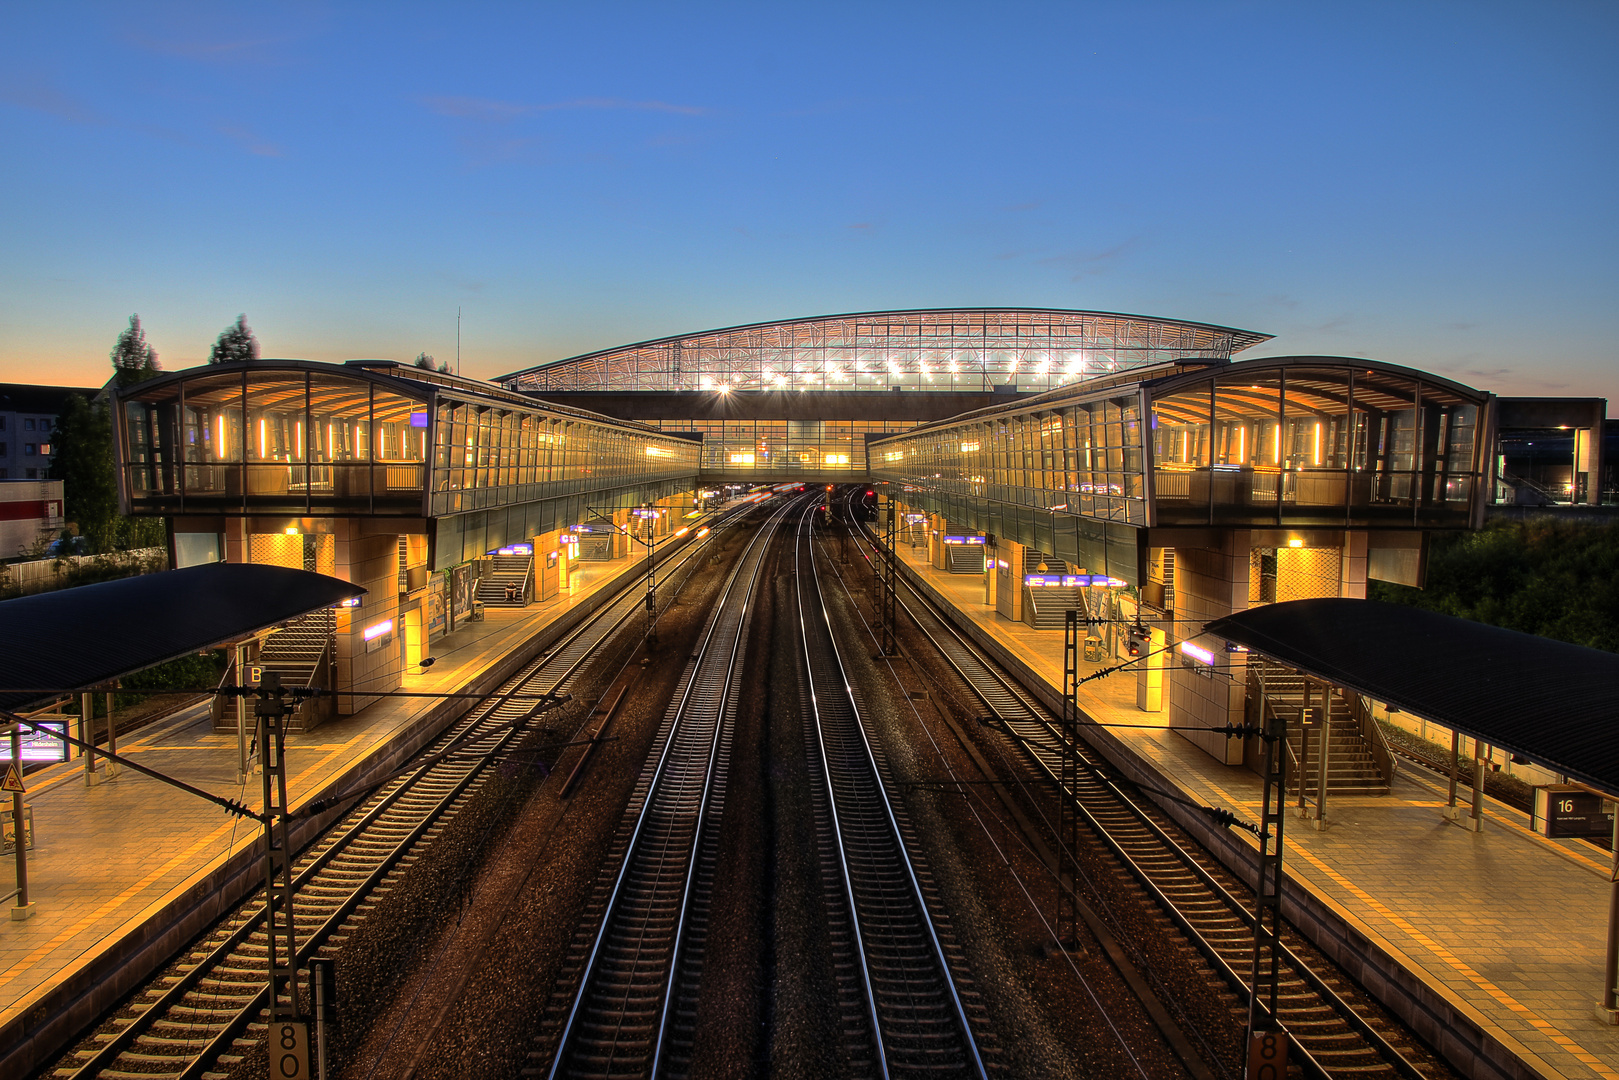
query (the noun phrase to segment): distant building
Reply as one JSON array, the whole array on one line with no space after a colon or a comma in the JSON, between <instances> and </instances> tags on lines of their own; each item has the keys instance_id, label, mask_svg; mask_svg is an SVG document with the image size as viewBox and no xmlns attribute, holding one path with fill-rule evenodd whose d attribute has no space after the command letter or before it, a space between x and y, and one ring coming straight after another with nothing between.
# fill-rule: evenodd
<instances>
[{"instance_id":1,"label":"distant building","mask_svg":"<svg viewBox=\"0 0 1619 1080\"><path fill-rule=\"evenodd\" d=\"M27 384L0 383L0 480L43 480L47 475L53 450L52 442L54 432L68 394L78 394L87 398L96 395L98 389ZM8 539L0 557L9 557L13 554ZM60 503L62 493L58 484L56 498Z\"/></svg>"},{"instance_id":2,"label":"distant building","mask_svg":"<svg viewBox=\"0 0 1619 1080\"><path fill-rule=\"evenodd\" d=\"M0 558L9 559L29 551L42 539L50 540L63 528L64 486L62 481L22 480L0 481Z\"/></svg>"}]
</instances>

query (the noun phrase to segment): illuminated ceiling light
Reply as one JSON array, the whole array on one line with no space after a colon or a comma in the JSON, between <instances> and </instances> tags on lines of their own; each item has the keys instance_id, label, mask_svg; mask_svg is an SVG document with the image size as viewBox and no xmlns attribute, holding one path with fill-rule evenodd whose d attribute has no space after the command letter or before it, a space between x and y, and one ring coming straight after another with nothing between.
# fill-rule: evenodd
<instances>
[{"instance_id":1,"label":"illuminated ceiling light","mask_svg":"<svg viewBox=\"0 0 1619 1080\"><path fill-rule=\"evenodd\" d=\"M1074 375L1079 374L1082 370L1082 358L1076 357L1069 361L1066 370L1068 375Z\"/></svg>"},{"instance_id":2,"label":"illuminated ceiling light","mask_svg":"<svg viewBox=\"0 0 1619 1080\"><path fill-rule=\"evenodd\" d=\"M951 361L949 365L949 370L952 375L959 374L959 366L957 362Z\"/></svg>"}]
</instances>

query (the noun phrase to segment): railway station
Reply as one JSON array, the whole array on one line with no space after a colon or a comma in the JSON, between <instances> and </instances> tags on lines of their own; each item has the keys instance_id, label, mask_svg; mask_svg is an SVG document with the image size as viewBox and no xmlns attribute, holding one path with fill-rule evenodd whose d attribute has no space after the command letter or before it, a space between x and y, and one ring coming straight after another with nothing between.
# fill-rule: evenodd
<instances>
[{"instance_id":1,"label":"railway station","mask_svg":"<svg viewBox=\"0 0 1619 1080\"><path fill-rule=\"evenodd\" d=\"M659 806L711 806L704 771L638 761L620 702L667 684L670 701L649 710L645 739L677 756L689 721L711 762L766 686L815 712L827 801L855 788L957 786L960 807L1013 806L1015 785L1051 790L1054 827L1023 845L1056 887L1025 885L1042 951L1079 971L1103 955L1159 1027L1164 1075L1249 1076L1180 1004L1082 881L1064 829L1105 829L1081 788L1126 800L1138 828L1178 830L1239 886L1265 894L1266 838L1285 835L1278 912L1330 974L1255 934L1265 909L1211 931L1174 906L1181 885L1132 869L1254 1031L1289 1030L1294 1075L1619 1079L1619 1003L1614 1000L1619 884L1612 848L1619 769L1608 746L1619 709L1611 655L1384 608L1365 599L1369 580L1421 587L1432 537L1476 528L1531 482L1507 468L1502 431L1571 430L1565 503L1601 503L1605 402L1513 400L1390 361L1328 356L1238 357L1268 335L1196 322L1079 310L949 309L820 316L677 335L558 360L484 382L387 361L268 360L190 368L131 386L115 402L115 442L122 509L167 520L172 575L217 565L274 567L345 592L306 610L251 610L192 648L225 648L231 664L216 695L105 747L260 811L245 710L224 692L272 672L302 695L287 724L288 801L302 845L343 829L422 752L454 763L472 751L507 776L523 726L576 691L577 731L540 751L557 821L578 777L622 784L628 807L680 825L663 847L697 853L748 808L686 815ZM258 827L93 752L29 771L31 908L0 925L0 1071L27 1077L248 1069L249 1009L240 1007L205 1040L124 1002L263 882ZM548 1013L525 1068L585 1076L613 1026L662 1031L660 1017L602 1026L651 1000L677 1019L697 1008L675 972L697 963L676 936L666 990L580 969L567 1007ZM876 988L848 1045L904 1067L942 1052L906 1031L948 1029L960 1075L994 1072L989 1028L948 927L928 929L945 1011L896 1019ZM971 754L1025 756L1030 779L945 780L950 754L924 742L871 759L871 781L839 777L874 703L893 697ZM62 710L147 662L87 673L47 665L25 678L44 692L6 696L7 706L95 745L97 729ZM769 588L802 629L797 659L748 641ZM1255 958L1266 946L1315 994L1308 1005L1264 1005ZM858 923L872 893L912 895L918 912L944 907L915 870L886 885L849 880L844 901ZM641 916L613 900L576 954L609 953ZM1486 795L1482 777L1500 769L1543 793L1527 810ZM874 837L907 811L838 805L834 820ZM341 956L349 912L324 909L306 949ZM701 1041L676 1021L648 1050L688 1067ZM893 873L921 842L902 828L874 860ZM685 881L685 871L638 869L639 839L624 847L622 876ZM1396 732L1451 747L1448 761L1413 758ZM624 672L590 682L589 657L615 649ZM380 1052L381 1074L415 1075L418 1059ZM1112 1029L1140 1076L1158 1068Z\"/></svg>"}]
</instances>

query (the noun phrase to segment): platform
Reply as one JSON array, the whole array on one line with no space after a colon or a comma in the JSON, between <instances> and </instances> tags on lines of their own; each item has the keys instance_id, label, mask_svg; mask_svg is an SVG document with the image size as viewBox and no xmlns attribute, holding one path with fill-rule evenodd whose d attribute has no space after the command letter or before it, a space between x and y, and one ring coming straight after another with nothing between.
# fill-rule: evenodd
<instances>
[{"instance_id":1,"label":"platform","mask_svg":"<svg viewBox=\"0 0 1619 1080\"><path fill-rule=\"evenodd\" d=\"M28 773L26 800L33 810L37 839L27 858L33 916L20 922L0 917L0 1074L21 1075L35 1067L11 1056L40 1025L70 1026L62 1014L64 999L78 997L76 982L88 985L126 966L125 959L139 952L178 948L183 941L162 941L181 910L198 908L194 921L207 911L207 893L221 887L227 866L240 866L260 841L258 825L128 768L108 777L103 759L96 783L86 786L82 758ZM642 559L579 563L569 589L522 609L488 608L482 621L466 623L433 643L434 665L423 673L406 673L402 690L421 693L484 692L504 679L511 654L582 608L592 608L609 596L614 584L644 573ZM356 715L336 718L308 734L287 736L288 802L294 811L330 788L345 790L359 771L407 754L470 703L402 697L380 700ZM212 732L207 701L144 727L120 740L120 754L256 810L262 805L259 775L238 778L236 734ZM14 888L10 856L0 860L0 883Z\"/></svg>"},{"instance_id":2,"label":"platform","mask_svg":"<svg viewBox=\"0 0 1619 1080\"><path fill-rule=\"evenodd\" d=\"M1597 1020L1608 917L1610 864L1607 852L1581 841L1545 839L1530 830L1527 814L1488 798L1480 834L1441 820L1448 792L1443 780L1402 763L1387 797L1335 797L1328 804L1328 827L1318 832L1291 816L1286 823L1284 861L1290 881L1310 890L1354 932L1375 944L1534 1073L1549 1078L1619 1080L1619 1028ZM1168 712L1148 713L1136 707L1136 676L1125 672L1079 687L1081 710L1193 800L1234 810L1248 821L1258 821L1262 784L1256 772L1217 762L1167 726ZM983 577L932 569L925 548L900 544L902 564L1046 684L1047 700L1061 699L1063 634L1010 621L985 604ZM1082 676L1104 665L1082 664ZM1225 835L1251 840L1248 833L1234 831Z\"/></svg>"}]
</instances>

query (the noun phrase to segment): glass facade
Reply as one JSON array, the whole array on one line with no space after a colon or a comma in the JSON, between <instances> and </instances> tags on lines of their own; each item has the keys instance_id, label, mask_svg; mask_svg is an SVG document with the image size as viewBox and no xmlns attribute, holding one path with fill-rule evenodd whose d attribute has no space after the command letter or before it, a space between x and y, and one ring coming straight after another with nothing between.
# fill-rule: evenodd
<instances>
[{"instance_id":1,"label":"glass facade","mask_svg":"<svg viewBox=\"0 0 1619 1080\"><path fill-rule=\"evenodd\" d=\"M1489 395L1415 371L1350 359L1306 357L1205 365L1138 381L1118 376L1058 391L1032 403L985 411L871 443L871 476L901 485L904 498L946 515L954 524L996 533L1097 568L1103 558L1121 565L1107 572L1135 579L1133 530L1149 526L1466 528L1482 510L1485 430Z\"/></svg>"},{"instance_id":2,"label":"glass facade","mask_svg":"<svg viewBox=\"0 0 1619 1080\"><path fill-rule=\"evenodd\" d=\"M850 480L863 480L867 471L866 434L896 433L914 427L916 421L804 420L767 420L740 418L723 420L697 421L686 419L649 420L645 423L663 430L702 433L702 470L706 473L757 472L761 480L778 475L787 480L803 473L847 473Z\"/></svg>"},{"instance_id":3,"label":"glass facade","mask_svg":"<svg viewBox=\"0 0 1619 1080\"><path fill-rule=\"evenodd\" d=\"M1256 361L1221 369L1213 377L1171 380L1168 385L1150 385L1155 524L1464 526L1471 520L1485 466L1479 417L1489 396L1414 371L1306 358L1291 362Z\"/></svg>"},{"instance_id":4,"label":"glass facade","mask_svg":"<svg viewBox=\"0 0 1619 1080\"><path fill-rule=\"evenodd\" d=\"M1038 309L948 309L860 313L756 324L672 337L591 353L499 377L496 381L510 389L533 391L885 391L896 390L988 392L996 389L1041 392L1101 375L1181 358L1225 359L1242 349L1269 339L1267 335L1203 324L1110 313Z\"/></svg>"},{"instance_id":5,"label":"glass facade","mask_svg":"<svg viewBox=\"0 0 1619 1080\"><path fill-rule=\"evenodd\" d=\"M208 513L388 514L438 517L579 493L658 483L696 475L700 450L698 442L661 435L645 427L581 413L547 409L494 389L485 397L469 379L449 385L357 368L299 362L264 361L248 365L194 369L133 386L120 397L119 454L123 492L133 513Z\"/></svg>"}]
</instances>

